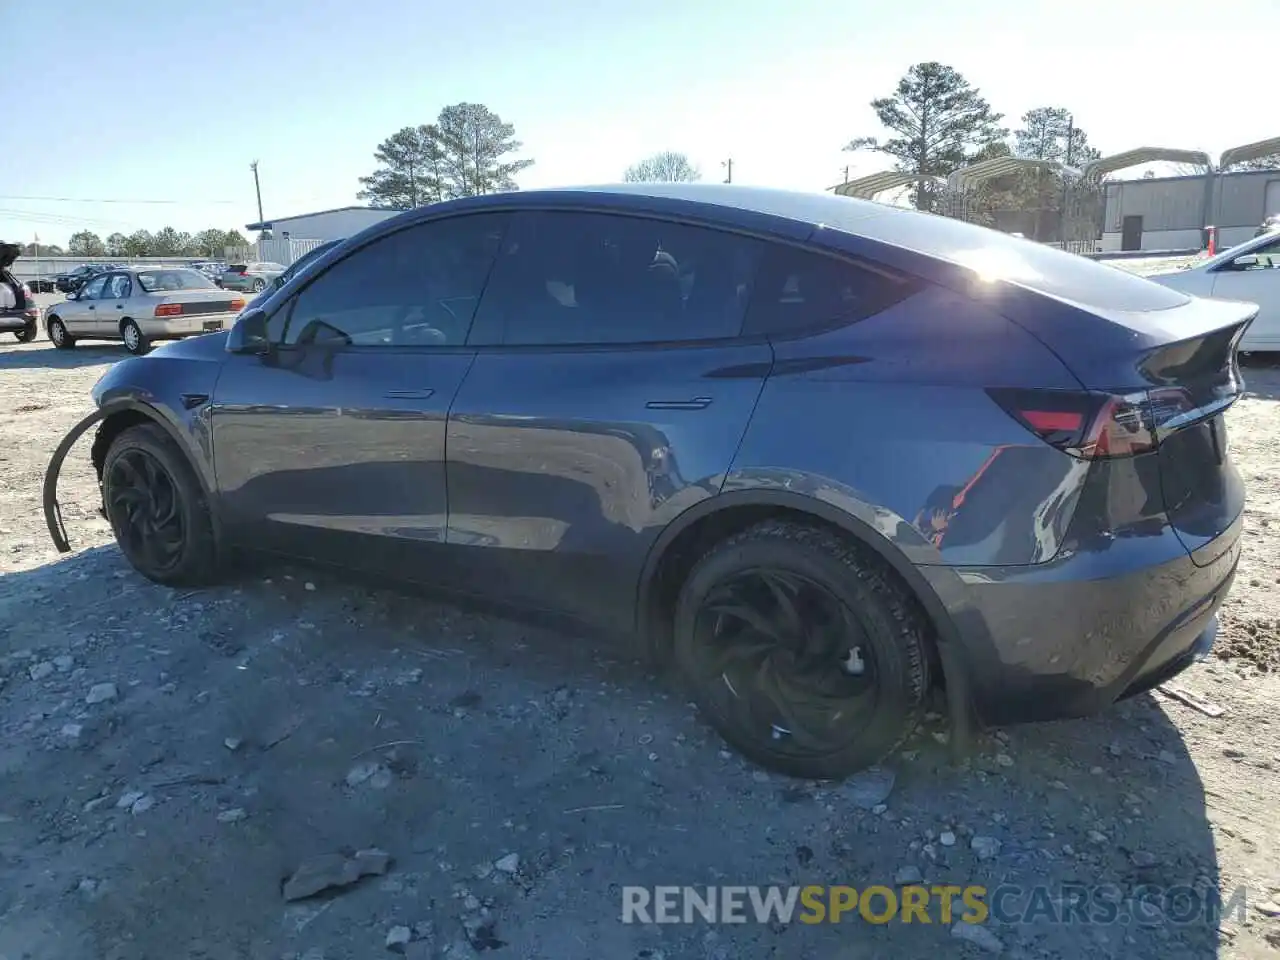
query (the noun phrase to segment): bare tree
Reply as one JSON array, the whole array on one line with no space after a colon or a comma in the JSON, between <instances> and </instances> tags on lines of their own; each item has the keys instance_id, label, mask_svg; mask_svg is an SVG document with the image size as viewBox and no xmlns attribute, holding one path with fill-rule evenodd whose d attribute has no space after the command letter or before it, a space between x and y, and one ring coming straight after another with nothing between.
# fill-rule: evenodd
<instances>
[{"instance_id":1,"label":"bare tree","mask_svg":"<svg viewBox=\"0 0 1280 960\"><path fill-rule=\"evenodd\" d=\"M692 164L687 155L679 152L666 151L655 154L627 168L623 175L624 182L693 182L701 179L700 171Z\"/></svg>"}]
</instances>

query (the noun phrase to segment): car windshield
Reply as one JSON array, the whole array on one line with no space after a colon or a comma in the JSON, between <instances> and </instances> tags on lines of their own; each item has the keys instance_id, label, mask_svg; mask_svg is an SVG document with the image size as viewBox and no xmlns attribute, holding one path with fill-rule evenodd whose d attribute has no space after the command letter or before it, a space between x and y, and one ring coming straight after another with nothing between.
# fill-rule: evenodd
<instances>
[{"instance_id":1,"label":"car windshield","mask_svg":"<svg viewBox=\"0 0 1280 960\"><path fill-rule=\"evenodd\" d=\"M183 269L139 271L136 275L140 286L147 293L170 291L216 289L215 285L206 277L196 270Z\"/></svg>"}]
</instances>

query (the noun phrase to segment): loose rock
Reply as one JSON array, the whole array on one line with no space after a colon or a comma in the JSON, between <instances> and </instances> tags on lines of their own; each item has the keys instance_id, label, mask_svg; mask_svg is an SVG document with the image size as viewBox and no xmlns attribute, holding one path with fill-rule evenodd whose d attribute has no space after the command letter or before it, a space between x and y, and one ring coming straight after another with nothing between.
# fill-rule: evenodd
<instances>
[{"instance_id":1,"label":"loose rock","mask_svg":"<svg viewBox=\"0 0 1280 960\"><path fill-rule=\"evenodd\" d=\"M979 924L967 923L961 921L954 924L951 930L952 937L971 944L984 951L994 954L1000 954L1003 950L1003 944L998 937L985 926Z\"/></svg>"},{"instance_id":2,"label":"loose rock","mask_svg":"<svg viewBox=\"0 0 1280 960\"><path fill-rule=\"evenodd\" d=\"M53 664L59 672L66 672L72 669L74 662L74 658L69 655L59 655L53 659Z\"/></svg>"},{"instance_id":3,"label":"loose rock","mask_svg":"<svg viewBox=\"0 0 1280 960\"><path fill-rule=\"evenodd\" d=\"M845 781L843 788L854 805L862 809L871 810L886 800L894 787L896 777L891 769L876 766L869 768L856 774Z\"/></svg>"},{"instance_id":4,"label":"loose rock","mask_svg":"<svg viewBox=\"0 0 1280 960\"><path fill-rule=\"evenodd\" d=\"M1011 767L1015 764L1013 758L1007 754L1003 753L998 753L995 758L998 765L1002 767Z\"/></svg>"},{"instance_id":5,"label":"loose rock","mask_svg":"<svg viewBox=\"0 0 1280 960\"><path fill-rule=\"evenodd\" d=\"M507 874L514 874L519 870L520 859L517 853L511 853L502 857L494 862L494 869Z\"/></svg>"},{"instance_id":6,"label":"loose rock","mask_svg":"<svg viewBox=\"0 0 1280 960\"><path fill-rule=\"evenodd\" d=\"M994 837L986 836L974 836L970 842L971 849L980 861L986 861L994 858L999 854L1002 844L1000 840Z\"/></svg>"},{"instance_id":7,"label":"loose rock","mask_svg":"<svg viewBox=\"0 0 1280 960\"><path fill-rule=\"evenodd\" d=\"M39 681L45 679L54 673L54 664L44 661L32 665L27 670L32 681Z\"/></svg>"},{"instance_id":8,"label":"loose rock","mask_svg":"<svg viewBox=\"0 0 1280 960\"><path fill-rule=\"evenodd\" d=\"M79 739L83 731L83 725L76 723L69 723L63 725L60 732L62 736L71 739Z\"/></svg>"},{"instance_id":9,"label":"loose rock","mask_svg":"<svg viewBox=\"0 0 1280 960\"><path fill-rule=\"evenodd\" d=\"M403 953L407 944L409 944L412 938L412 932L410 928L406 926L400 925L391 928L386 937L385 942L386 948L394 952Z\"/></svg>"},{"instance_id":10,"label":"loose rock","mask_svg":"<svg viewBox=\"0 0 1280 960\"><path fill-rule=\"evenodd\" d=\"M302 863L297 869L282 885L282 895L287 902L308 898L326 889L350 886L365 876L385 874L391 862L390 854L376 848L368 848L349 856L339 853L320 855Z\"/></svg>"},{"instance_id":11,"label":"loose rock","mask_svg":"<svg viewBox=\"0 0 1280 960\"><path fill-rule=\"evenodd\" d=\"M247 812L242 808L232 808L219 812L216 819L222 823L233 823L242 821L248 817Z\"/></svg>"},{"instance_id":12,"label":"loose rock","mask_svg":"<svg viewBox=\"0 0 1280 960\"><path fill-rule=\"evenodd\" d=\"M240 738L232 737L228 737L224 739L223 744L225 748L233 752L239 750L243 742Z\"/></svg>"},{"instance_id":13,"label":"loose rock","mask_svg":"<svg viewBox=\"0 0 1280 960\"><path fill-rule=\"evenodd\" d=\"M923 877L919 868L914 865L906 865L898 870L895 876L895 884L899 886L918 884L923 883Z\"/></svg>"},{"instance_id":14,"label":"loose rock","mask_svg":"<svg viewBox=\"0 0 1280 960\"><path fill-rule=\"evenodd\" d=\"M92 705L115 700L118 696L117 686L113 683L107 682L96 684L91 687L85 699L86 703Z\"/></svg>"},{"instance_id":15,"label":"loose rock","mask_svg":"<svg viewBox=\"0 0 1280 960\"><path fill-rule=\"evenodd\" d=\"M954 832L950 831L944 831L939 834L938 839L940 844L947 847L955 846L956 841L956 836Z\"/></svg>"}]
</instances>

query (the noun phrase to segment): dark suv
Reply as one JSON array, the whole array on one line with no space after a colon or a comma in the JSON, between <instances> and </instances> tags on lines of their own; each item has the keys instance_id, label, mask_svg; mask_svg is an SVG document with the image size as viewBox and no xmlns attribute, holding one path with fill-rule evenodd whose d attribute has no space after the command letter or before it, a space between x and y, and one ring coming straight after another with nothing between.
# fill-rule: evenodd
<instances>
[{"instance_id":1,"label":"dark suv","mask_svg":"<svg viewBox=\"0 0 1280 960\"><path fill-rule=\"evenodd\" d=\"M69 549L52 494L62 457L80 432L98 423L92 455L115 536L130 564L161 584L211 582L237 550L265 550L627 633L671 668L725 738L762 763L801 776L837 776L883 757L913 731L931 685L942 687L954 718L997 723L1082 715L1161 682L1207 651L1239 560L1243 486L1229 455L1223 413L1242 391L1235 349L1257 306L1196 299L1090 260L963 222L853 199L728 186L631 184L623 187L497 194L417 208L329 248L238 318L232 331L180 342L112 366L92 390L99 409L65 439L48 471L46 515L59 549Z\"/></svg>"}]
</instances>

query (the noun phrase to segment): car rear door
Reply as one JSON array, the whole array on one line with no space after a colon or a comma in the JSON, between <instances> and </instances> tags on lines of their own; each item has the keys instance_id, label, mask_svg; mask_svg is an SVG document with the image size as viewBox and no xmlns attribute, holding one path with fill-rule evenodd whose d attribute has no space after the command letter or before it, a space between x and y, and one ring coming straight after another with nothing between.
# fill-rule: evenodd
<instances>
[{"instance_id":1,"label":"car rear door","mask_svg":"<svg viewBox=\"0 0 1280 960\"><path fill-rule=\"evenodd\" d=\"M275 309L267 324L274 347L267 355L231 355L218 382L212 404L213 458L224 514L234 537L265 549L426 580L436 578L431 549L444 543L447 507L444 463L446 414L474 356L464 340L505 227L505 216L485 212L407 227L369 242L328 267Z\"/></svg>"},{"instance_id":2,"label":"car rear door","mask_svg":"<svg viewBox=\"0 0 1280 960\"><path fill-rule=\"evenodd\" d=\"M119 334L119 323L125 315L126 302L132 294L132 279L127 273L111 273L107 275L101 298L95 304L94 317L99 336L114 336Z\"/></svg>"},{"instance_id":3,"label":"car rear door","mask_svg":"<svg viewBox=\"0 0 1280 960\"><path fill-rule=\"evenodd\" d=\"M1241 346L1248 350L1280 350L1280 235L1248 252L1248 259L1238 265L1232 260L1214 269L1212 294L1214 298L1246 301L1258 304L1260 308L1258 315L1244 335Z\"/></svg>"},{"instance_id":4,"label":"car rear door","mask_svg":"<svg viewBox=\"0 0 1280 960\"><path fill-rule=\"evenodd\" d=\"M455 401L448 423L449 568L478 593L524 606L566 612L595 623L628 626L641 567L658 533L679 513L719 490L771 365L772 349L762 339L749 342L739 336L761 247L756 239L679 223L599 212L532 211L516 214L472 328L477 357Z\"/></svg>"}]
</instances>

